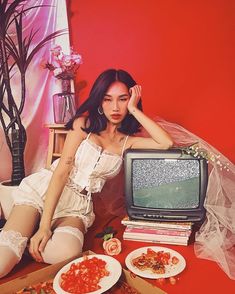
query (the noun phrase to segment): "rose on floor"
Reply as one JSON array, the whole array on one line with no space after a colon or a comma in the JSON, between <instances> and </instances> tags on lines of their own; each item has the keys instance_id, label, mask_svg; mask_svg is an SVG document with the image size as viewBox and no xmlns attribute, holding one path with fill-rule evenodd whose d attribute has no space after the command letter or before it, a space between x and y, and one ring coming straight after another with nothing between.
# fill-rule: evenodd
<instances>
[{"instance_id":1,"label":"rose on floor","mask_svg":"<svg viewBox=\"0 0 235 294\"><path fill-rule=\"evenodd\" d=\"M112 237L118 232L112 228L114 227L107 227L101 232L96 234L97 239L98 238L102 238L103 240L103 248L106 254L109 255L118 255L121 251L122 247L121 246L121 242L119 239Z\"/></svg>"},{"instance_id":2,"label":"rose on floor","mask_svg":"<svg viewBox=\"0 0 235 294\"><path fill-rule=\"evenodd\" d=\"M121 243L119 239L115 238L110 238L110 239L103 241L103 247L106 254L111 255L118 255L121 251L122 247L121 249Z\"/></svg>"}]
</instances>

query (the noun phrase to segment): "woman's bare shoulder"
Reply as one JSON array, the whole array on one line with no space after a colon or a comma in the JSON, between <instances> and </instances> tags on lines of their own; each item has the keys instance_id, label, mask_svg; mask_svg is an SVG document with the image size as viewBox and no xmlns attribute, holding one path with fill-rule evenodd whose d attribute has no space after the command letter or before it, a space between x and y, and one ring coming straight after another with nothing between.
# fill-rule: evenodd
<instances>
[{"instance_id":1,"label":"woman's bare shoulder","mask_svg":"<svg viewBox=\"0 0 235 294\"><path fill-rule=\"evenodd\" d=\"M128 138L126 145L127 148L131 148L131 147L134 143L135 141L136 143L136 137L132 135L129 135Z\"/></svg>"},{"instance_id":2,"label":"woman's bare shoulder","mask_svg":"<svg viewBox=\"0 0 235 294\"><path fill-rule=\"evenodd\" d=\"M76 118L73 123L73 129L80 129L81 127L84 128L86 123L86 118L85 116L81 116L81 117Z\"/></svg>"},{"instance_id":3,"label":"woman's bare shoulder","mask_svg":"<svg viewBox=\"0 0 235 294\"><path fill-rule=\"evenodd\" d=\"M81 136L84 140L85 137L86 139L87 133L82 129L86 127L86 117L82 116L83 117L79 117L74 120L73 125L73 129L71 129L72 133L76 133L76 134Z\"/></svg>"}]
</instances>

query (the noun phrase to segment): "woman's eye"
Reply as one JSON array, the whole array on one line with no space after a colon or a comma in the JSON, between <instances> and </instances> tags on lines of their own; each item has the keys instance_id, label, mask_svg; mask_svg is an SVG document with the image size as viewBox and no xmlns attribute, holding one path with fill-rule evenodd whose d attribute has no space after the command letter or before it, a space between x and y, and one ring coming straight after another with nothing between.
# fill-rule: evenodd
<instances>
[{"instance_id":1,"label":"woman's eye","mask_svg":"<svg viewBox=\"0 0 235 294\"><path fill-rule=\"evenodd\" d=\"M120 100L125 102L126 100L127 102L128 98L120 98Z\"/></svg>"},{"instance_id":2,"label":"woman's eye","mask_svg":"<svg viewBox=\"0 0 235 294\"><path fill-rule=\"evenodd\" d=\"M102 101L108 102L112 100L109 98L103 98L105 99Z\"/></svg>"}]
</instances>

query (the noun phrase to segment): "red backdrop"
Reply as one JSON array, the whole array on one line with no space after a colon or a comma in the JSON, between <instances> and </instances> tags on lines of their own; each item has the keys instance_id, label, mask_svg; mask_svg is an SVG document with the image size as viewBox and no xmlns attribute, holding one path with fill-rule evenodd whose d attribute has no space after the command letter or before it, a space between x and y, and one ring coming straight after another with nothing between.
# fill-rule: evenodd
<instances>
[{"instance_id":1,"label":"red backdrop","mask_svg":"<svg viewBox=\"0 0 235 294\"><path fill-rule=\"evenodd\" d=\"M209 142L235 163L235 138L234 134L235 126L234 118L235 112L235 85L234 81L235 73L235 0L229 0L158 0L154 1L136 0L123 0L115 1L105 0L93 1L71 0L68 3L68 10L72 45L83 57L84 62L79 71L76 83L76 89L79 104L86 98L92 84L99 73L108 68L123 68L130 72L137 81L143 88L143 103L145 112L151 116L158 115L168 120L180 124Z\"/></svg>"}]
</instances>

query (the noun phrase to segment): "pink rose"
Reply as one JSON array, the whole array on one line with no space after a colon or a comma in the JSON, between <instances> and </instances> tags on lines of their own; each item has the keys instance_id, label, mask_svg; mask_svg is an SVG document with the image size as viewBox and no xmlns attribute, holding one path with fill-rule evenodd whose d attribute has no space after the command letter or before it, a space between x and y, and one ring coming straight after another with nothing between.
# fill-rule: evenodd
<instances>
[{"instance_id":1,"label":"pink rose","mask_svg":"<svg viewBox=\"0 0 235 294\"><path fill-rule=\"evenodd\" d=\"M72 65L72 61L73 61L70 55L65 55L65 53L61 59L61 61L62 61L64 66L68 66L67 67Z\"/></svg>"},{"instance_id":2,"label":"pink rose","mask_svg":"<svg viewBox=\"0 0 235 294\"><path fill-rule=\"evenodd\" d=\"M82 59L81 55L77 54L73 54L72 53L71 58L76 64L81 64L82 63Z\"/></svg>"},{"instance_id":3,"label":"pink rose","mask_svg":"<svg viewBox=\"0 0 235 294\"><path fill-rule=\"evenodd\" d=\"M119 239L115 238L112 238L108 240L103 242L103 247L106 254L111 255L118 255L121 251L121 243Z\"/></svg>"}]
</instances>

